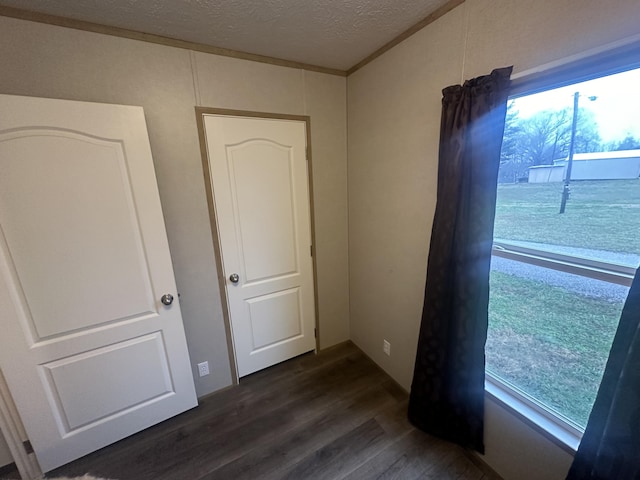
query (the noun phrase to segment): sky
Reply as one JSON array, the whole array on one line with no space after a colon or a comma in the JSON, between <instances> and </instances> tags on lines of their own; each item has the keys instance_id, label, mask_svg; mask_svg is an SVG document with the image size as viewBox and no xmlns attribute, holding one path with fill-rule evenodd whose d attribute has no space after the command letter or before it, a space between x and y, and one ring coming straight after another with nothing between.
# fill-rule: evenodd
<instances>
[{"instance_id":1,"label":"sky","mask_svg":"<svg viewBox=\"0 0 640 480\"><path fill-rule=\"evenodd\" d=\"M580 107L593 111L600 130L603 141L621 140L629 133L636 137L640 138L640 87L640 69L630 71L608 76L515 99L514 102L521 118L526 118L540 111L550 109L561 109L565 107L573 108L573 96L576 91L580 92ZM588 99L592 96L598 96L594 102Z\"/></svg>"}]
</instances>

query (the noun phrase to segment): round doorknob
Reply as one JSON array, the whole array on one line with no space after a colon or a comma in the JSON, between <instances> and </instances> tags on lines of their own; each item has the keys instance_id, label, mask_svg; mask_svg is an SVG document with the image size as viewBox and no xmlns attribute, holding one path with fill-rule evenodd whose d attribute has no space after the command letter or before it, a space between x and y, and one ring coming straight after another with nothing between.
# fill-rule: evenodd
<instances>
[{"instance_id":1,"label":"round doorknob","mask_svg":"<svg viewBox=\"0 0 640 480\"><path fill-rule=\"evenodd\" d=\"M239 281L239 275L235 273L234 273L230 275L229 279L232 283L237 284Z\"/></svg>"},{"instance_id":2,"label":"round doorknob","mask_svg":"<svg viewBox=\"0 0 640 480\"><path fill-rule=\"evenodd\" d=\"M169 294L164 294L161 298L161 303L167 306L171 305L174 299L173 295Z\"/></svg>"}]
</instances>

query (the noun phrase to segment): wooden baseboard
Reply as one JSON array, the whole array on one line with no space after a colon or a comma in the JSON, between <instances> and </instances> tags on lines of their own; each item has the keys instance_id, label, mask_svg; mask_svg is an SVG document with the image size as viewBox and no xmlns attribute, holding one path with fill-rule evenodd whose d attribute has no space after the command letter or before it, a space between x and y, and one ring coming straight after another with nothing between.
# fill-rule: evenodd
<instances>
[{"instance_id":1,"label":"wooden baseboard","mask_svg":"<svg viewBox=\"0 0 640 480\"><path fill-rule=\"evenodd\" d=\"M384 372L395 385L398 388L409 396L410 392L398 382L387 372L374 360L365 352L357 345L350 340L344 343L350 343L357 349L367 358L373 363L382 371Z\"/></svg>"},{"instance_id":2,"label":"wooden baseboard","mask_svg":"<svg viewBox=\"0 0 640 480\"><path fill-rule=\"evenodd\" d=\"M502 477L488 464L484 460L478 453L468 449L464 449L469 458L488 478L488 480L502 480ZM349 339L346 343L350 343L377 366L383 371L379 364L373 360L370 356ZM397 387L408 395L411 393L407 390L386 372L385 372Z\"/></svg>"},{"instance_id":3,"label":"wooden baseboard","mask_svg":"<svg viewBox=\"0 0 640 480\"><path fill-rule=\"evenodd\" d=\"M351 340L345 340L347 341L340 342L336 344L318 350L317 354L322 354L330 352L335 349L342 348L348 345L353 345L355 346Z\"/></svg>"},{"instance_id":4,"label":"wooden baseboard","mask_svg":"<svg viewBox=\"0 0 640 480\"><path fill-rule=\"evenodd\" d=\"M499 474L487 463L484 460L479 453L468 449L464 449L469 459L484 473L488 480L503 480L500 474Z\"/></svg>"}]
</instances>

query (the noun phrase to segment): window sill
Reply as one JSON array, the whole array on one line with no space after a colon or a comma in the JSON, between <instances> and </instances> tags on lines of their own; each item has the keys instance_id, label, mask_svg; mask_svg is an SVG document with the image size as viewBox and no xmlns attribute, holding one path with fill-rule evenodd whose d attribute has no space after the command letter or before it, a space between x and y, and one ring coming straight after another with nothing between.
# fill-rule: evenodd
<instances>
[{"instance_id":1,"label":"window sill","mask_svg":"<svg viewBox=\"0 0 640 480\"><path fill-rule=\"evenodd\" d=\"M558 418L549 413L542 413L542 409L534 407L529 401L523 398L499 380L487 373L485 383L485 391L492 399L564 450L574 456L583 435L578 431Z\"/></svg>"}]
</instances>

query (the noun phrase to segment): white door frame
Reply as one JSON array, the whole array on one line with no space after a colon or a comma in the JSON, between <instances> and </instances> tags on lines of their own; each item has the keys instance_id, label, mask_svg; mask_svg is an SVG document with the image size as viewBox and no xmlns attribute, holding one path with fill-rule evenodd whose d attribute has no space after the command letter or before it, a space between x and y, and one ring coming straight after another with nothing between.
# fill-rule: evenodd
<instances>
[{"instance_id":1,"label":"white door frame","mask_svg":"<svg viewBox=\"0 0 640 480\"><path fill-rule=\"evenodd\" d=\"M282 114L203 107L195 107L196 116L200 145L204 180L208 206L211 230L214 248L221 299L229 357L234 385L239 384L239 376L235 356L235 347L232 334L228 297L225 287L226 281L222 266L222 257L218 224L215 212L213 189L210 176L211 168L208 155L207 142L204 126L204 115L216 115L270 119L291 120L305 123L305 127L307 148L309 199L311 230L314 304L315 312L315 334L316 352L319 352L319 334L320 336L317 278L317 263L314 206L310 120L310 116Z\"/></svg>"},{"instance_id":2,"label":"white door frame","mask_svg":"<svg viewBox=\"0 0 640 480\"><path fill-rule=\"evenodd\" d=\"M39 478L43 475L34 453L28 453L24 443L28 441L27 434L25 430L12 398L1 370L0 373L0 430L8 446L15 464L23 480L30 480Z\"/></svg>"}]
</instances>

